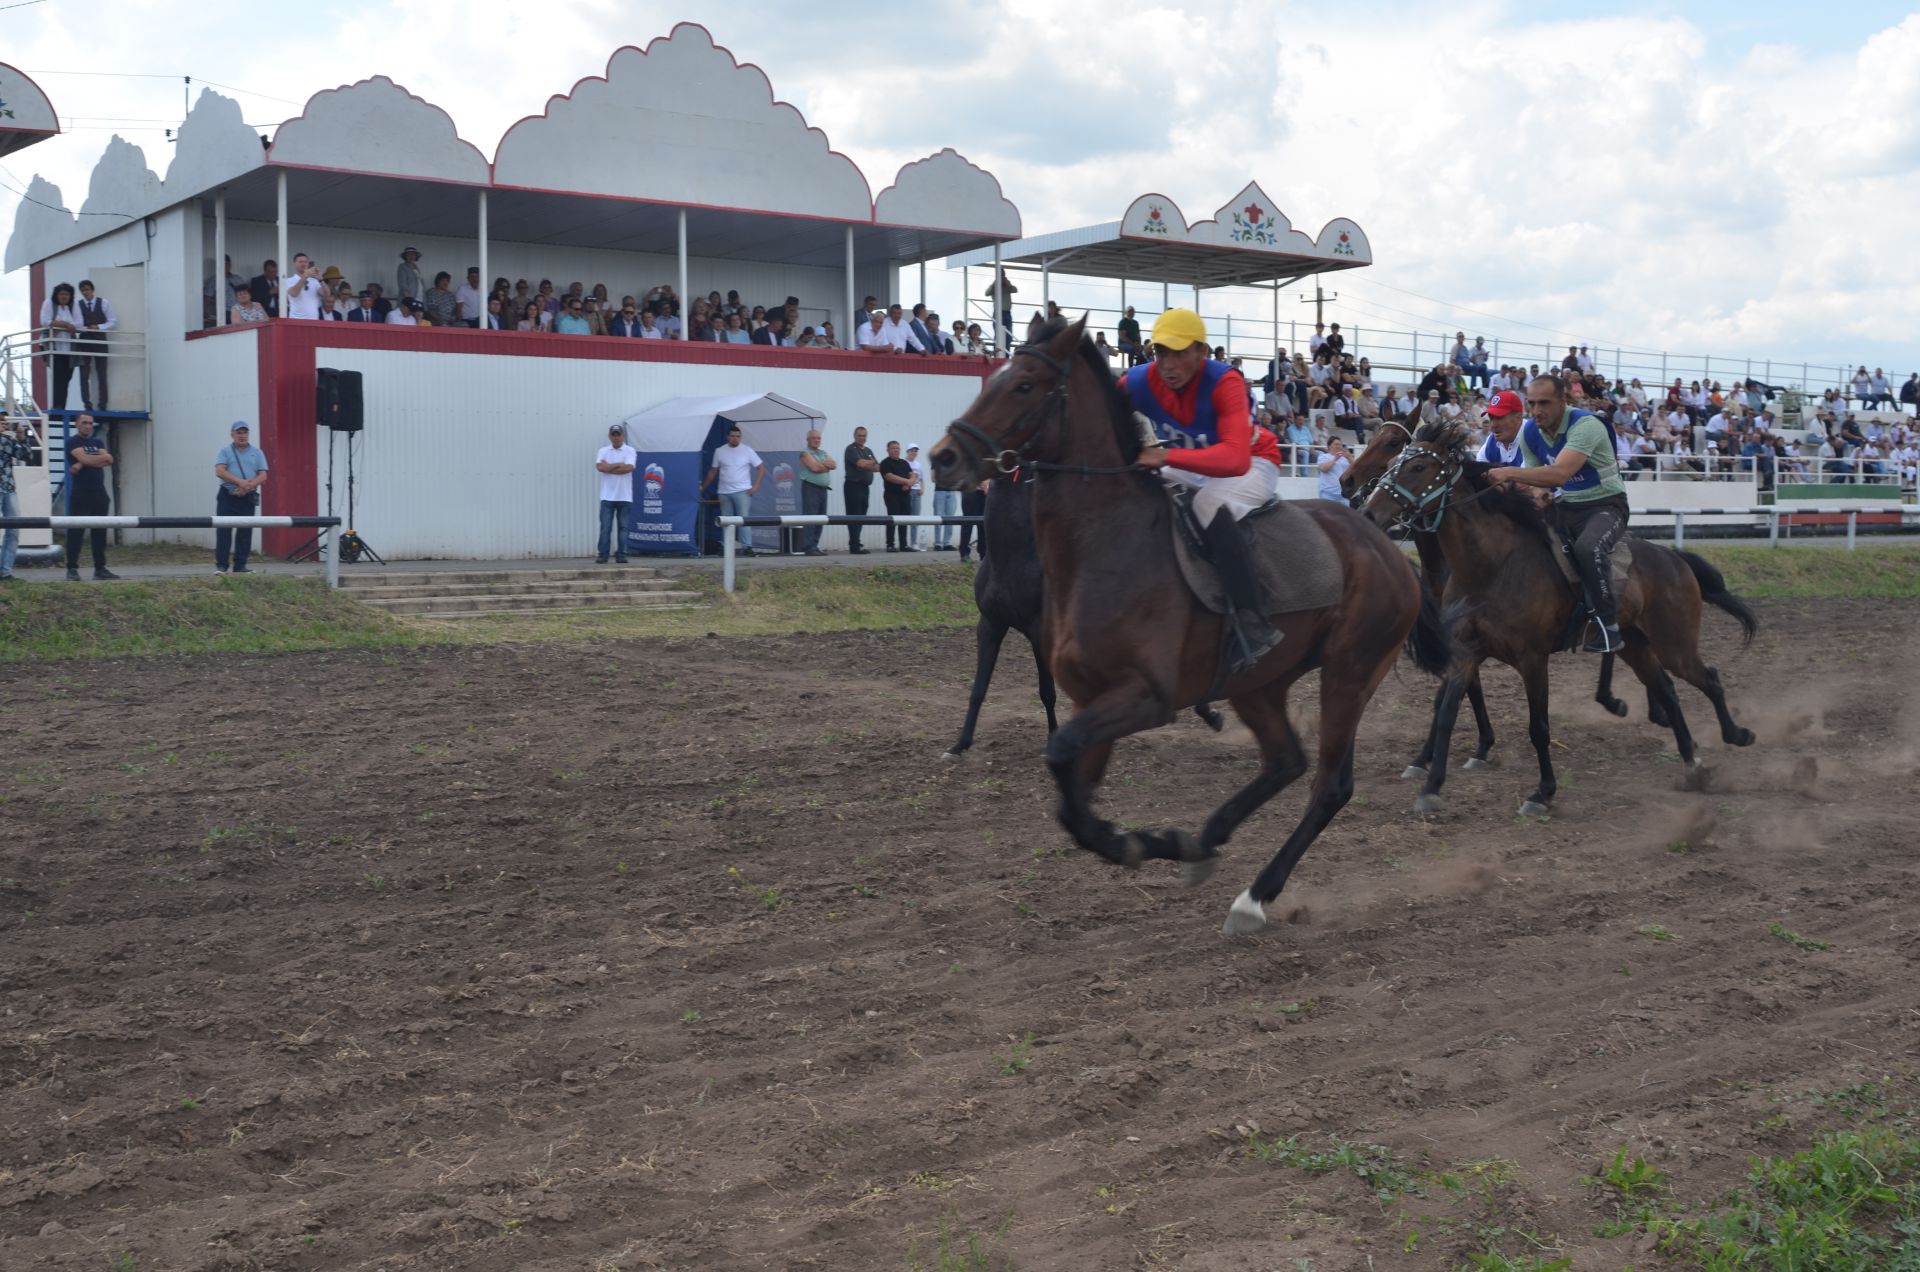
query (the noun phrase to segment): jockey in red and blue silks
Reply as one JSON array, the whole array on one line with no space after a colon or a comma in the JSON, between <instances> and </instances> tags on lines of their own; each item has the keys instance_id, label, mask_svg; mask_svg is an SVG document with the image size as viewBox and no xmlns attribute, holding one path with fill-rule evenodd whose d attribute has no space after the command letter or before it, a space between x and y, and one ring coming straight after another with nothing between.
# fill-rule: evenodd
<instances>
[{"instance_id":1,"label":"jockey in red and blue silks","mask_svg":"<svg viewBox=\"0 0 1920 1272\"><path fill-rule=\"evenodd\" d=\"M1280 641L1269 620L1238 519L1278 498L1281 459L1276 437L1252 424L1247 386L1238 370L1212 358L1203 321L1193 310L1171 309L1160 315L1152 332L1153 361L1125 372L1120 384L1136 411L1151 424L1158 444L1142 450L1136 462L1142 468L1159 471L1167 482L1194 487L1192 507L1206 534L1209 553L1228 595L1233 671L1245 670Z\"/></svg>"}]
</instances>

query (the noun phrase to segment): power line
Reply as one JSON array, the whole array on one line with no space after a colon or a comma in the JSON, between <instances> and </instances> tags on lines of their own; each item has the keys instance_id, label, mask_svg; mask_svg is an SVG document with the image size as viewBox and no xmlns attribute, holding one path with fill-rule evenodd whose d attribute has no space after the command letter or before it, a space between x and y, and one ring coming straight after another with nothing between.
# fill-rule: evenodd
<instances>
[{"instance_id":1,"label":"power line","mask_svg":"<svg viewBox=\"0 0 1920 1272\"><path fill-rule=\"evenodd\" d=\"M148 78L197 82L207 86L300 107L303 103L194 76L178 74L98 71L27 71L28 76L73 76L123 78Z\"/></svg>"},{"instance_id":2,"label":"power line","mask_svg":"<svg viewBox=\"0 0 1920 1272\"><path fill-rule=\"evenodd\" d=\"M17 0L19 2L2 5L0 5L0 11L15 9L45 2L45 0Z\"/></svg>"},{"instance_id":3,"label":"power line","mask_svg":"<svg viewBox=\"0 0 1920 1272\"><path fill-rule=\"evenodd\" d=\"M65 208L50 204L34 197L6 182L0 180L0 189L6 189L24 201L69 216L117 216L130 221L140 219L132 214L117 211L103 212L84 212L74 213Z\"/></svg>"}]
</instances>

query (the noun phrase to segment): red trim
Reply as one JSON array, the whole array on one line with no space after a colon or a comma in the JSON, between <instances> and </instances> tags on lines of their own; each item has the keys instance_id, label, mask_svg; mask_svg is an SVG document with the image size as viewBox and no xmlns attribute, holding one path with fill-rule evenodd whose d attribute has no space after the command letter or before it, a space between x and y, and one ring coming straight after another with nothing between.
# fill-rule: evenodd
<instances>
[{"instance_id":1,"label":"red trim","mask_svg":"<svg viewBox=\"0 0 1920 1272\"><path fill-rule=\"evenodd\" d=\"M269 324L250 324L225 330L257 330L258 410L257 434L259 443L274 465L271 479L263 489L262 515L308 515L320 510L315 403L315 347L306 341L278 339ZM269 528L263 531L263 551L282 556L296 549L308 533L297 529Z\"/></svg>"},{"instance_id":2,"label":"red trim","mask_svg":"<svg viewBox=\"0 0 1920 1272\"><path fill-rule=\"evenodd\" d=\"M25 327L30 331L38 327L40 310L47 296L45 261L37 261L30 266L30 313ZM31 360L31 376L33 400L37 403L46 403L48 372L43 359L36 357Z\"/></svg>"},{"instance_id":3,"label":"red trim","mask_svg":"<svg viewBox=\"0 0 1920 1272\"><path fill-rule=\"evenodd\" d=\"M22 133L38 133L44 135L58 135L60 131L59 118L57 109L53 107L50 96L33 80L17 67L4 63L0 63L0 68L12 71L37 92L54 119L54 128L51 132L47 130L18 128L7 130Z\"/></svg>"}]
</instances>

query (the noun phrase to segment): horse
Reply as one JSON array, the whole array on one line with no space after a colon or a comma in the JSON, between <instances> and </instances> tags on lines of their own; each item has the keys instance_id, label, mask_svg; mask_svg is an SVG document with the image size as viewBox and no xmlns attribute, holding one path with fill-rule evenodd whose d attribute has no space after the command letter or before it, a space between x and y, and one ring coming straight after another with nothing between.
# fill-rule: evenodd
<instances>
[{"instance_id":1,"label":"horse","mask_svg":"<svg viewBox=\"0 0 1920 1272\"><path fill-rule=\"evenodd\" d=\"M974 581L974 596L980 617L976 627L976 666L967 712L959 738L942 756L943 761L959 761L973 744L978 718L989 687L1003 641L1011 629L1026 637L1037 664L1039 697L1045 709L1049 737L1057 729L1055 684L1042 652L1040 632L1044 608L1044 579L1034 542L1032 479L1017 474L990 483L982 524L981 558ZM1217 733L1225 722L1206 702L1195 706L1195 713Z\"/></svg>"},{"instance_id":2,"label":"horse","mask_svg":"<svg viewBox=\"0 0 1920 1272\"><path fill-rule=\"evenodd\" d=\"M1383 420L1376 432L1340 479L1341 492L1355 508L1361 507L1366 496L1413 436L1413 429L1403 422ZM1466 694L1477 727L1478 739L1474 754L1462 766L1470 770L1488 767L1488 755L1495 740L1478 675L1467 686ZM1436 598L1443 596L1447 575L1446 560L1432 534L1417 531L1411 534L1421 565L1422 580ZM1627 716L1627 704L1612 693L1616 656L1610 652L1602 655L1594 700L1616 718ZM1424 778L1431 759L1431 733L1421 751L1402 776ZM1648 697L1648 720L1657 727L1669 727L1651 691ZM1441 691L1436 691L1435 707L1437 711Z\"/></svg>"},{"instance_id":3,"label":"horse","mask_svg":"<svg viewBox=\"0 0 1920 1272\"><path fill-rule=\"evenodd\" d=\"M1185 584L1175 557L1171 502L1161 479L1135 467L1143 443L1132 410L1085 332L1086 318L1035 328L930 452L936 480L943 488L969 490L997 472L1032 469L1038 479L1033 520L1048 604L1041 637L1053 676L1075 704L1075 715L1049 738L1045 758L1061 795L1056 816L1078 847L1130 869L1149 859L1179 862L1188 887L1207 879L1236 827L1308 768L1304 749L1288 718L1287 691L1307 670L1321 670L1321 718L1312 786L1305 811L1286 842L1231 905L1223 930L1229 935L1255 931L1305 851L1352 797L1356 731L1365 706L1406 646L1420 665L1436 672L1446 655L1437 608L1422 593L1411 566L1384 533L1344 506L1316 500L1302 506L1327 533L1341 562L1341 599L1328 607L1273 617L1282 642L1252 667L1221 679L1222 617L1207 610ZM1210 815L1197 840L1183 829L1121 832L1091 808L1116 740L1170 722L1180 709L1224 694L1258 741L1262 764L1257 776Z\"/></svg>"},{"instance_id":4,"label":"horse","mask_svg":"<svg viewBox=\"0 0 1920 1272\"><path fill-rule=\"evenodd\" d=\"M1561 575L1543 513L1526 493L1488 483L1488 466L1468 459L1469 431L1462 423L1439 421L1422 425L1373 489L1363 510L1380 527L1403 526L1434 535L1449 568L1445 593L1452 657L1432 726L1432 760L1415 812L1437 812L1459 700L1482 661L1492 656L1520 673L1529 703L1529 736L1539 761L1540 783L1520 806L1521 816L1546 816L1557 789L1549 748L1547 662L1572 621L1577 596ZM1716 567L1695 555L1629 538L1633 569L1620 591L1620 624L1626 640L1620 655L1663 708L1691 782L1699 779L1694 746L1668 669L1708 696L1728 745L1750 746L1755 735L1733 721L1717 670L1703 662L1697 649L1703 599L1735 617L1749 643L1758 623L1747 603L1730 592Z\"/></svg>"}]
</instances>

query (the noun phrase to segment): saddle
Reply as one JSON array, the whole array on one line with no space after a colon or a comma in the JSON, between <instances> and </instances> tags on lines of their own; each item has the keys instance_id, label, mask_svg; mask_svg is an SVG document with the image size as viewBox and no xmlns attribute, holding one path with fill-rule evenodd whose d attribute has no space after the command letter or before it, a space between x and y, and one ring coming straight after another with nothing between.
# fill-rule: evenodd
<instances>
[{"instance_id":1,"label":"saddle","mask_svg":"<svg viewBox=\"0 0 1920 1272\"><path fill-rule=\"evenodd\" d=\"M1551 553L1575 601L1567 623L1554 648L1555 653L1575 648L1583 641L1586 628L1592 620L1592 612L1583 583L1573 559L1573 543L1561 527L1556 516L1545 517ZM1633 562L1633 535L1628 531L1621 535L1609 554L1609 563L1616 594L1621 592L1628 580Z\"/></svg>"},{"instance_id":2,"label":"saddle","mask_svg":"<svg viewBox=\"0 0 1920 1272\"><path fill-rule=\"evenodd\" d=\"M1241 533L1246 534L1269 616L1331 607L1339 601L1344 591L1344 577L1337 551L1318 522L1308 512L1305 502L1275 499L1240 520ZM1172 504L1173 543L1180 570L1189 588L1205 607L1217 614L1227 613L1227 595L1205 551L1205 534L1191 508L1192 488L1169 484L1166 491Z\"/></svg>"}]
</instances>

